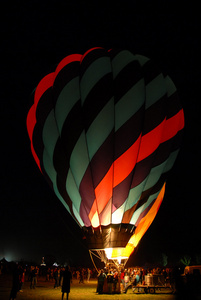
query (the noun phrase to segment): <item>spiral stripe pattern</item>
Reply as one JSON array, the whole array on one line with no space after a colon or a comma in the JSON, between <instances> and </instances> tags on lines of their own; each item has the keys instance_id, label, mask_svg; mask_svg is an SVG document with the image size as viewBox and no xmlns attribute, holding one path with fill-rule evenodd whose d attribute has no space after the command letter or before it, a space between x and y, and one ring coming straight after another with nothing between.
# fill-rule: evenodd
<instances>
[{"instance_id":1,"label":"spiral stripe pattern","mask_svg":"<svg viewBox=\"0 0 201 300\"><path fill-rule=\"evenodd\" d=\"M153 206L176 159L179 149L184 126L184 116L175 87L171 79L165 75L146 57L134 54L126 50L119 50L113 49L109 51L98 47L89 50L83 55L76 54L68 56L61 61L54 72L43 78L36 88L33 98L33 103L27 115L27 126L32 152L38 166L60 200L80 226L92 227L107 226L111 224L131 224L136 227Z\"/></svg>"}]
</instances>

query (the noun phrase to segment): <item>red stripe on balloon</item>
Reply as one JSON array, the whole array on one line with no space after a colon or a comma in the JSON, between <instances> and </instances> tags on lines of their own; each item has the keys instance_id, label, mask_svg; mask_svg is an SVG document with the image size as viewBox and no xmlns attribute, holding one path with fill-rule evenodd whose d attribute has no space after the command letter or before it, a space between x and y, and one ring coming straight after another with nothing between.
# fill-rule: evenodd
<instances>
[{"instance_id":1,"label":"red stripe on balloon","mask_svg":"<svg viewBox=\"0 0 201 300\"><path fill-rule=\"evenodd\" d=\"M166 120L164 128L164 133L162 136L161 143L165 142L170 139L176 135L178 131L182 130L184 127L184 113L182 108L179 112L172 117Z\"/></svg>"},{"instance_id":2,"label":"red stripe on balloon","mask_svg":"<svg viewBox=\"0 0 201 300\"><path fill-rule=\"evenodd\" d=\"M36 111L38 103L40 100L42 96L53 84L54 73L50 73L41 80L38 85L35 92L34 97L34 103L30 109L27 116L27 129L28 133L31 143L31 150L35 160L40 170L41 170L40 161L34 149L33 142L33 138L32 140L34 128L36 124L37 120L36 119Z\"/></svg>"},{"instance_id":3,"label":"red stripe on balloon","mask_svg":"<svg viewBox=\"0 0 201 300\"><path fill-rule=\"evenodd\" d=\"M86 56L87 55L94 50L99 49L105 49L101 47L95 47L91 49L90 49L83 54L85 55L82 55L82 57L80 61L81 64L83 60Z\"/></svg>"},{"instance_id":4,"label":"red stripe on balloon","mask_svg":"<svg viewBox=\"0 0 201 300\"><path fill-rule=\"evenodd\" d=\"M76 61L80 62L82 58L82 55L78 54L74 54L70 55L64 58L58 65L54 73L55 74L55 78L61 70L67 65L73 62L77 62Z\"/></svg>"},{"instance_id":5,"label":"red stripe on balloon","mask_svg":"<svg viewBox=\"0 0 201 300\"><path fill-rule=\"evenodd\" d=\"M153 153L158 147L162 143L172 138L176 135L178 131L182 130L184 126L184 121L183 110L180 110L177 114L167 120L165 119L155 128L150 132L143 136L142 137L140 142L140 136L138 139L133 145L114 162L110 169L110 171L114 168L114 178L113 187L117 186L120 183L131 173L134 168L136 163L141 161ZM99 214L104 208L110 199L112 195L111 187L112 181L111 183L112 178L109 176L110 172L109 171L96 188L95 191L97 197L91 210L90 215L90 220L95 212L98 205L98 210ZM100 192L106 188L108 192L105 194ZM138 155L139 142L140 144L139 154ZM107 193L107 199L105 197ZM137 153L138 156L136 160Z\"/></svg>"}]
</instances>

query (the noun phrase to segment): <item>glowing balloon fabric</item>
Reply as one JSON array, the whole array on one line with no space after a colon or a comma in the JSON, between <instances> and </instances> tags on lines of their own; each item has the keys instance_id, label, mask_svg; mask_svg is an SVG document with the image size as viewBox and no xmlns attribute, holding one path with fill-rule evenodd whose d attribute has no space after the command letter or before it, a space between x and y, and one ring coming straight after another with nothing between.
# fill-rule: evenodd
<instances>
[{"instance_id":1,"label":"glowing balloon fabric","mask_svg":"<svg viewBox=\"0 0 201 300\"><path fill-rule=\"evenodd\" d=\"M156 209L150 214L164 184L168 173L173 165L179 150L184 123L184 115L177 96L176 89L170 78L159 71L148 58L123 50L113 50L107 51L102 48L92 48L83 55L73 54L63 59L54 72L43 78L36 88L34 95L34 102L27 115L27 127L33 155L41 171L46 178L58 197L75 220L85 229L90 248L97 249L120 247L125 247L135 231L141 239L137 226L141 227L141 233L145 232L153 219L159 207L163 197L161 197ZM149 221L144 222L149 215ZM141 226L143 220L145 227Z\"/></svg>"}]
</instances>

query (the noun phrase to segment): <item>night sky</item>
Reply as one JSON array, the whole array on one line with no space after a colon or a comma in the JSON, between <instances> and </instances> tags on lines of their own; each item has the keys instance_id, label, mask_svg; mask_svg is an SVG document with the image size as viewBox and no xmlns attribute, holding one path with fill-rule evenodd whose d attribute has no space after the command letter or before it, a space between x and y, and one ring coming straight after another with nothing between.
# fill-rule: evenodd
<instances>
[{"instance_id":1,"label":"night sky","mask_svg":"<svg viewBox=\"0 0 201 300\"><path fill-rule=\"evenodd\" d=\"M178 157L167 183L165 198L157 216L138 247L136 253L130 259L133 264L155 261L164 252L170 260L178 261L180 257L187 254L196 262L196 258L201 257L200 184L200 131L200 101L201 67L200 61L201 45L201 14L194 14L190 7L183 7L182 14L175 13L170 1L159 1L160 5L154 5L155 1L119 1L118 4L104 6L102 2L91 1L96 5L86 5L85 1L44 1L19 1L7 2L1 9L3 17L1 21L1 70L0 74L1 82L0 94L1 104L1 162L0 259L4 257L9 260L33 260L40 262L42 256L54 255L58 261L64 260L70 263L86 261L90 261L87 249L83 246L80 230L65 210L48 185L39 170L32 156L26 128L26 115L29 107L30 95L40 80L57 66L62 58L72 53L83 53L91 47L123 48L152 58L163 71L167 72L176 85L185 114L185 128L182 146Z\"/></svg>"}]
</instances>

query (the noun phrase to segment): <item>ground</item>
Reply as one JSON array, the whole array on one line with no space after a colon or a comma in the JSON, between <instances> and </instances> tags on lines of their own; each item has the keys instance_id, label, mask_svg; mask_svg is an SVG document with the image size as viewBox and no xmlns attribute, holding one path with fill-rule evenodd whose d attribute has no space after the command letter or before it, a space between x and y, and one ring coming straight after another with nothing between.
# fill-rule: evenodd
<instances>
[{"instance_id":1,"label":"ground","mask_svg":"<svg viewBox=\"0 0 201 300\"><path fill-rule=\"evenodd\" d=\"M105 295L107 294L101 295L96 294L97 280L93 279L89 283L79 284L77 280L73 280L69 297L69 300L79 300L83 299L92 300L96 300L103 299L101 300L110 299L116 300L119 299L123 300L125 299L154 300L177 300L176 296L171 294L157 294L153 295L147 294L142 294L138 295L133 293L132 290L128 290L127 294ZM44 278L39 278L36 289L30 289L30 283L26 281L23 288L23 292L18 292L17 300L25 300L29 299L34 300L53 300L61 299L61 288L54 289L54 281L46 282ZM10 276L0 275L0 300L8 300L11 288L12 283L12 279Z\"/></svg>"}]
</instances>

